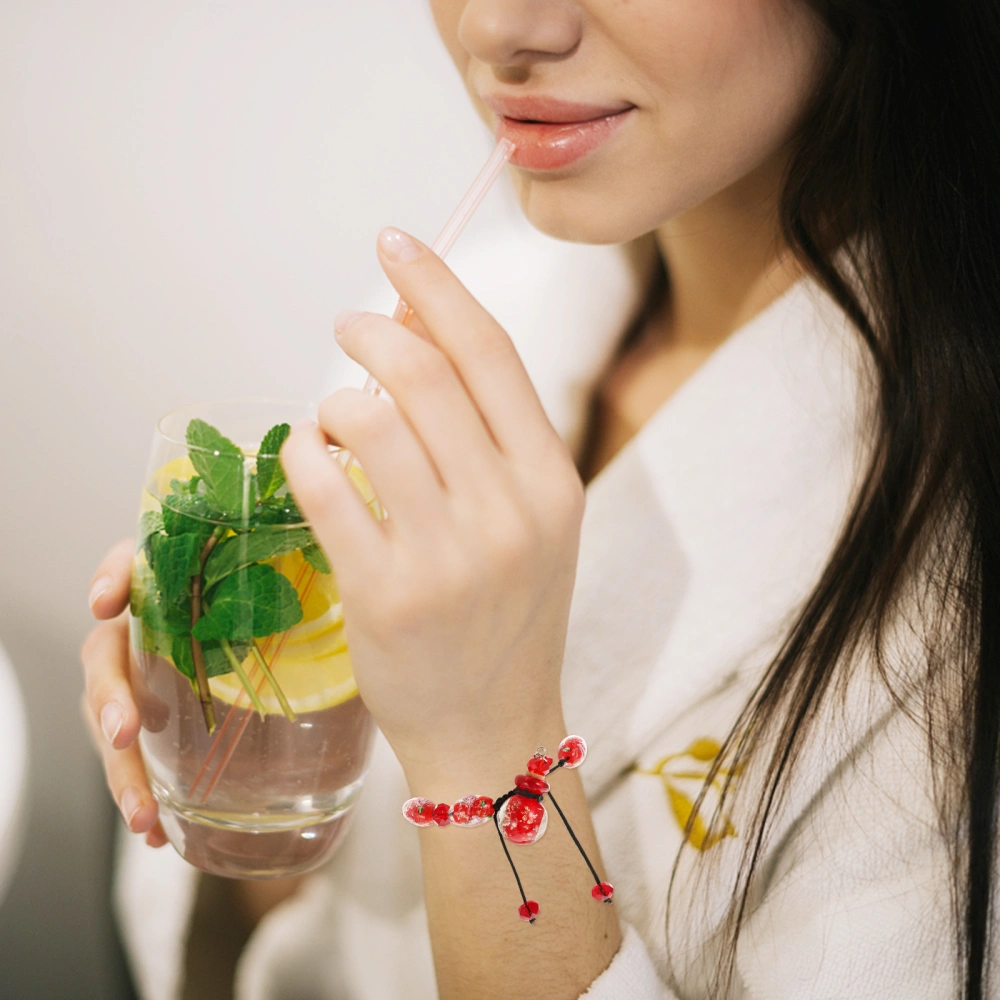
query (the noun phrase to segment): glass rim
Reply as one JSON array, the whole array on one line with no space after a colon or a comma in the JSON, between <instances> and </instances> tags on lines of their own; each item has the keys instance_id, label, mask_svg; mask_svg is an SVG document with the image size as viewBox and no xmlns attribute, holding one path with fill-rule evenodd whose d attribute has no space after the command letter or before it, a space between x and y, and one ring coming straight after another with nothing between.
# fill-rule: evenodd
<instances>
[{"instance_id":1,"label":"glass rim","mask_svg":"<svg viewBox=\"0 0 1000 1000\"><path fill-rule=\"evenodd\" d=\"M187 404L177 407L158 418L155 424L155 433L166 442L180 446L189 451L194 451L205 454L215 454L214 450L196 445L190 445L184 436L179 437L166 431L164 426L167 421L187 411L193 411L213 406L225 406L243 404L259 404L294 407L309 410L315 415L318 408L316 402L270 397L230 397ZM278 453L256 452L251 457L256 459L263 458L279 458ZM332 455L343 450L342 446L328 444L328 449ZM197 413L193 412L191 419L197 419ZM221 427L220 433L225 433Z\"/></svg>"}]
</instances>

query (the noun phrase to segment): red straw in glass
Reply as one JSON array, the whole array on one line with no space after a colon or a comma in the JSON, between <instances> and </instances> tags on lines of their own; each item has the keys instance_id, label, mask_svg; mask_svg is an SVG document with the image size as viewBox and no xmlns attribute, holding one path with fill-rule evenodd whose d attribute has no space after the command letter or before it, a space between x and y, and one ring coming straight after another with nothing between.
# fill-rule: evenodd
<instances>
[{"instance_id":1,"label":"red straw in glass","mask_svg":"<svg viewBox=\"0 0 1000 1000\"><path fill-rule=\"evenodd\" d=\"M205 775L214 756L219 749L227 731L235 718L237 709L242 707L245 691L241 689L213 741L198 773L188 791L188 797L193 796L195 790ZM252 717L252 711L244 713L243 723L233 744L233 748ZM273 636L267 636L261 644L261 655L266 657L269 653ZM298 589L306 570L310 568L304 563L293 582L293 586ZM260 671L255 662L248 673L248 681L255 682L255 674ZM262 675L256 689L258 696L263 690L265 679ZM271 661L271 668L275 665L282 643ZM303 593L303 599L311 584L311 576ZM219 776L218 772L212 784ZM316 575L313 569L312 576Z\"/></svg>"}]
</instances>

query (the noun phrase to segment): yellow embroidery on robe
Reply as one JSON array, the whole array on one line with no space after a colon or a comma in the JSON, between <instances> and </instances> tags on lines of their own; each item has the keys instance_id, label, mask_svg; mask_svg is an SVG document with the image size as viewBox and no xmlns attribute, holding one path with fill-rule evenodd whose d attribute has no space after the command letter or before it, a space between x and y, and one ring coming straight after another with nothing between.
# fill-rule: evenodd
<instances>
[{"instance_id":1,"label":"yellow embroidery on robe","mask_svg":"<svg viewBox=\"0 0 1000 1000\"><path fill-rule=\"evenodd\" d=\"M703 783L708 776L713 762L720 752L721 745L713 738L703 737L694 740L684 751L666 756L649 769L636 767L637 773L660 777L673 814L682 832L687 832L687 842L700 851L708 850L727 837L739 835L725 813L706 821L701 811L695 809L695 800L680 787L679 782L691 779ZM739 768L730 769L720 766L713 777L711 787L720 793L727 778L739 776ZM695 764L685 763L685 759Z\"/></svg>"}]
</instances>

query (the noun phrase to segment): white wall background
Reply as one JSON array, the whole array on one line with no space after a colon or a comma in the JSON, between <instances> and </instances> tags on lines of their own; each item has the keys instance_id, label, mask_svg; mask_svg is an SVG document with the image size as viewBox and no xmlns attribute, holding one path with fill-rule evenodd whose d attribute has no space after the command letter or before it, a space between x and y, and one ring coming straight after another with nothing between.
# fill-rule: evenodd
<instances>
[{"instance_id":1,"label":"white wall background","mask_svg":"<svg viewBox=\"0 0 1000 1000\"><path fill-rule=\"evenodd\" d=\"M111 812L79 719L78 647L89 626L85 591L96 561L111 542L130 532L153 425L159 414L186 402L244 394L316 398L330 356L332 319L340 308L356 305L380 277L372 250L378 228L392 222L430 240L478 168L491 143L469 108L421 0L230 0L85 0L0 0L0 542L0 632L21 679L30 717L32 779L28 846L12 891L0 912L0 995L17 999L127 996L107 911ZM506 214L505 196L494 194L473 225L481 230Z\"/></svg>"}]
</instances>

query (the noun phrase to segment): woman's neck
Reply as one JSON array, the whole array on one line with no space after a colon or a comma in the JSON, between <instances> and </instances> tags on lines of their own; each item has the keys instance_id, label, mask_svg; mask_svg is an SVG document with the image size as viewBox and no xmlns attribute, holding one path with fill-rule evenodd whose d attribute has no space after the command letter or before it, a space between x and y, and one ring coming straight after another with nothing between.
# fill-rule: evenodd
<instances>
[{"instance_id":1,"label":"woman's neck","mask_svg":"<svg viewBox=\"0 0 1000 1000\"><path fill-rule=\"evenodd\" d=\"M802 268L781 239L776 205L781 176L780 166L768 164L708 201L668 222L654 234L668 277L668 292L661 308L652 314L626 351L618 357L597 387L579 466L587 481L602 469L677 389L700 367L720 344L787 290L802 274Z\"/></svg>"},{"instance_id":2,"label":"woman's neck","mask_svg":"<svg viewBox=\"0 0 1000 1000\"><path fill-rule=\"evenodd\" d=\"M669 221L656 232L656 241L669 278L668 304L660 319L659 341L676 347L703 351L705 356L787 290L801 275L803 270L782 239L778 220L777 199L784 164L783 159L769 162L705 202Z\"/></svg>"}]
</instances>

